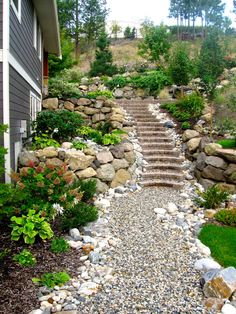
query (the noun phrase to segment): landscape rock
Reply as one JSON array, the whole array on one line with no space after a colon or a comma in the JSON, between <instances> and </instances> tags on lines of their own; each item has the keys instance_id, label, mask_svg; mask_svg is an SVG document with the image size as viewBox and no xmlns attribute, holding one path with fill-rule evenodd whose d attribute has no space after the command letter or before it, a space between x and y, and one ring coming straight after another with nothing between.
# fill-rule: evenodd
<instances>
[{"instance_id":1,"label":"landscape rock","mask_svg":"<svg viewBox=\"0 0 236 314\"><path fill-rule=\"evenodd\" d=\"M182 138L184 142L186 142L194 138L199 137L200 134L198 134L200 133L194 130L189 130L191 129L187 130L183 133Z\"/></svg>"},{"instance_id":2,"label":"landscape rock","mask_svg":"<svg viewBox=\"0 0 236 314\"><path fill-rule=\"evenodd\" d=\"M91 104L92 103L91 100L90 100L86 98L82 98L78 99L77 105L80 106L87 106Z\"/></svg>"},{"instance_id":3,"label":"landscape rock","mask_svg":"<svg viewBox=\"0 0 236 314\"><path fill-rule=\"evenodd\" d=\"M80 154L78 154L74 157L70 157L68 162L69 164L70 169L74 171L79 170L83 170L87 168L91 165L94 160L94 158L93 156L85 155L82 153Z\"/></svg>"},{"instance_id":4,"label":"landscape rock","mask_svg":"<svg viewBox=\"0 0 236 314\"><path fill-rule=\"evenodd\" d=\"M190 139L187 143L187 146L190 153L191 153L195 152L198 148L200 144L201 140L201 138L194 138Z\"/></svg>"},{"instance_id":5,"label":"landscape rock","mask_svg":"<svg viewBox=\"0 0 236 314\"><path fill-rule=\"evenodd\" d=\"M228 165L223 159L215 156L207 156L205 160L206 164L209 165L210 165L217 168L226 169Z\"/></svg>"},{"instance_id":6,"label":"landscape rock","mask_svg":"<svg viewBox=\"0 0 236 314\"><path fill-rule=\"evenodd\" d=\"M71 149L73 145L73 143L69 142L63 142L61 146L63 149Z\"/></svg>"},{"instance_id":7,"label":"landscape rock","mask_svg":"<svg viewBox=\"0 0 236 314\"><path fill-rule=\"evenodd\" d=\"M124 158L124 149L123 145L117 145L112 147L111 146L110 151L114 157L115 158L120 159Z\"/></svg>"},{"instance_id":8,"label":"landscape rock","mask_svg":"<svg viewBox=\"0 0 236 314\"><path fill-rule=\"evenodd\" d=\"M223 147L219 144L215 143L210 143L206 145L204 149L206 154L209 155L215 155L216 151L222 148Z\"/></svg>"},{"instance_id":9,"label":"landscape rock","mask_svg":"<svg viewBox=\"0 0 236 314\"><path fill-rule=\"evenodd\" d=\"M208 165L207 167L203 169L202 174L203 177L209 179L213 179L215 181L225 181L224 172L222 169L216 168L212 166Z\"/></svg>"},{"instance_id":10,"label":"landscape rock","mask_svg":"<svg viewBox=\"0 0 236 314\"><path fill-rule=\"evenodd\" d=\"M215 152L216 155L222 157L230 162L236 163L236 150L232 149L217 149Z\"/></svg>"},{"instance_id":11,"label":"landscape rock","mask_svg":"<svg viewBox=\"0 0 236 314\"><path fill-rule=\"evenodd\" d=\"M39 163L39 159L36 156L35 152L23 151L19 154L19 161L20 165L28 167L31 161L32 162L36 165L40 164Z\"/></svg>"},{"instance_id":12,"label":"landscape rock","mask_svg":"<svg viewBox=\"0 0 236 314\"><path fill-rule=\"evenodd\" d=\"M100 112L99 109L88 107L86 107L84 111L85 114L90 115L98 114Z\"/></svg>"},{"instance_id":13,"label":"landscape rock","mask_svg":"<svg viewBox=\"0 0 236 314\"><path fill-rule=\"evenodd\" d=\"M92 117L92 122L95 123L102 121L103 121L107 118L106 117L103 113L96 113L98 114L94 114Z\"/></svg>"},{"instance_id":14,"label":"landscape rock","mask_svg":"<svg viewBox=\"0 0 236 314\"><path fill-rule=\"evenodd\" d=\"M111 184L112 189L113 188L117 187L121 185L123 185L129 180L131 180L131 176L129 172L123 169L119 169L121 170L118 170Z\"/></svg>"},{"instance_id":15,"label":"landscape rock","mask_svg":"<svg viewBox=\"0 0 236 314\"><path fill-rule=\"evenodd\" d=\"M199 152L196 163L196 168L201 171L205 168L206 164L205 162L206 160L206 154L203 152L201 152L200 154Z\"/></svg>"},{"instance_id":16,"label":"landscape rock","mask_svg":"<svg viewBox=\"0 0 236 314\"><path fill-rule=\"evenodd\" d=\"M69 101L66 101L64 104L64 109L71 111L74 111L75 107L73 103Z\"/></svg>"},{"instance_id":17,"label":"landscape rock","mask_svg":"<svg viewBox=\"0 0 236 314\"><path fill-rule=\"evenodd\" d=\"M201 259L196 261L195 265L194 266L195 269L201 271L208 271L214 269L221 269L221 267L218 263L213 260L209 258L203 258Z\"/></svg>"},{"instance_id":18,"label":"landscape rock","mask_svg":"<svg viewBox=\"0 0 236 314\"><path fill-rule=\"evenodd\" d=\"M169 128L174 128L175 126L173 122L172 121L168 121L164 123L164 127Z\"/></svg>"},{"instance_id":19,"label":"landscape rock","mask_svg":"<svg viewBox=\"0 0 236 314\"><path fill-rule=\"evenodd\" d=\"M51 158L59 156L58 155L58 150L54 147L46 147L46 148L39 150L36 152L36 156L40 158L41 157Z\"/></svg>"},{"instance_id":20,"label":"landscape rock","mask_svg":"<svg viewBox=\"0 0 236 314\"><path fill-rule=\"evenodd\" d=\"M51 110L55 110L58 109L59 103L58 98L47 98L49 99L44 99L43 102L43 108Z\"/></svg>"},{"instance_id":21,"label":"landscape rock","mask_svg":"<svg viewBox=\"0 0 236 314\"><path fill-rule=\"evenodd\" d=\"M48 165L52 165L57 167L61 167L63 165L63 161L57 158L49 158L51 159L47 159L46 162L47 167Z\"/></svg>"},{"instance_id":22,"label":"landscape rock","mask_svg":"<svg viewBox=\"0 0 236 314\"><path fill-rule=\"evenodd\" d=\"M97 178L94 178L94 179L96 182L96 192L97 194L104 193L109 190L109 186Z\"/></svg>"},{"instance_id":23,"label":"landscape rock","mask_svg":"<svg viewBox=\"0 0 236 314\"><path fill-rule=\"evenodd\" d=\"M76 228L74 228L69 231L69 235L76 241L81 241L82 238L78 229Z\"/></svg>"},{"instance_id":24,"label":"landscape rock","mask_svg":"<svg viewBox=\"0 0 236 314\"><path fill-rule=\"evenodd\" d=\"M214 313L218 313L222 308L224 304L224 300L223 299L215 298L209 298L207 299L206 299L205 303L205 307L210 310L214 310Z\"/></svg>"},{"instance_id":25,"label":"landscape rock","mask_svg":"<svg viewBox=\"0 0 236 314\"><path fill-rule=\"evenodd\" d=\"M125 159L127 160L130 165L131 165L135 162L136 158L135 153L132 151L128 151L130 152L125 152L124 155Z\"/></svg>"},{"instance_id":26,"label":"landscape rock","mask_svg":"<svg viewBox=\"0 0 236 314\"><path fill-rule=\"evenodd\" d=\"M122 169L125 169L129 167L129 162L128 164L127 160L123 159L114 159L112 163L113 168L114 166L115 171Z\"/></svg>"},{"instance_id":27,"label":"landscape rock","mask_svg":"<svg viewBox=\"0 0 236 314\"><path fill-rule=\"evenodd\" d=\"M100 163L101 164L106 164L113 161L114 158L113 157L111 152L109 151L102 151L97 154L97 159Z\"/></svg>"},{"instance_id":28,"label":"landscape rock","mask_svg":"<svg viewBox=\"0 0 236 314\"><path fill-rule=\"evenodd\" d=\"M114 167L110 164L103 164L105 165L101 165L101 167L97 169L97 176L100 180L104 181L109 182L113 180L115 176L115 172Z\"/></svg>"},{"instance_id":29,"label":"landscape rock","mask_svg":"<svg viewBox=\"0 0 236 314\"><path fill-rule=\"evenodd\" d=\"M99 285L93 282L88 281L83 283L82 284L78 292L78 294L85 295L85 296L89 296L93 295L97 293L99 288Z\"/></svg>"},{"instance_id":30,"label":"landscape rock","mask_svg":"<svg viewBox=\"0 0 236 314\"><path fill-rule=\"evenodd\" d=\"M114 94L114 97L118 99L123 97L124 93L124 91L122 89L116 88L113 94Z\"/></svg>"},{"instance_id":31,"label":"landscape rock","mask_svg":"<svg viewBox=\"0 0 236 314\"><path fill-rule=\"evenodd\" d=\"M199 253L203 255L204 256L208 257L212 254L211 253L210 249L206 246L198 239L196 239L196 243Z\"/></svg>"},{"instance_id":32,"label":"landscape rock","mask_svg":"<svg viewBox=\"0 0 236 314\"><path fill-rule=\"evenodd\" d=\"M101 258L100 254L97 252L90 252L89 257L90 262L94 264L98 264L100 262Z\"/></svg>"},{"instance_id":33,"label":"landscape rock","mask_svg":"<svg viewBox=\"0 0 236 314\"><path fill-rule=\"evenodd\" d=\"M165 215L166 213L166 209L162 208L155 208L154 211L156 214L161 215Z\"/></svg>"},{"instance_id":34,"label":"landscape rock","mask_svg":"<svg viewBox=\"0 0 236 314\"><path fill-rule=\"evenodd\" d=\"M122 146L124 150L124 152L128 152L133 151L134 147L132 143L127 142L123 142L125 143L122 143Z\"/></svg>"},{"instance_id":35,"label":"landscape rock","mask_svg":"<svg viewBox=\"0 0 236 314\"><path fill-rule=\"evenodd\" d=\"M85 169L80 171L76 172L76 176L80 179L85 179L93 177L97 175L96 171L91 167L89 167Z\"/></svg>"},{"instance_id":36,"label":"landscape rock","mask_svg":"<svg viewBox=\"0 0 236 314\"><path fill-rule=\"evenodd\" d=\"M223 305L221 313L226 314L236 314L236 307L232 306L234 305L228 304L224 304L226 305Z\"/></svg>"}]
</instances>

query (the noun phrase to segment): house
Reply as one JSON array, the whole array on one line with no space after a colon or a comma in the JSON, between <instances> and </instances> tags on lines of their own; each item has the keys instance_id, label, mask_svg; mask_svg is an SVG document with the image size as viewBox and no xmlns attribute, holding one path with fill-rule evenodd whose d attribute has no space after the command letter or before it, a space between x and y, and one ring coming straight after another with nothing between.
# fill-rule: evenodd
<instances>
[{"instance_id":1,"label":"house","mask_svg":"<svg viewBox=\"0 0 236 314\"><path fill-rule=\"evenodd\" d=\"M8 149L5 166L6 168L6 182L10 181L9 174L12 169L16 169L17 165L17 157L21 149L23 140L29 136L31 121L35 119L37 112L41 110L41 103L43 90L47 89L48 71L48 54L52 53L60 56L60 42L56 0L0 0L0 123L9 125L9 133L5 133L1 144Z\"/></svg>"}]
</instances>

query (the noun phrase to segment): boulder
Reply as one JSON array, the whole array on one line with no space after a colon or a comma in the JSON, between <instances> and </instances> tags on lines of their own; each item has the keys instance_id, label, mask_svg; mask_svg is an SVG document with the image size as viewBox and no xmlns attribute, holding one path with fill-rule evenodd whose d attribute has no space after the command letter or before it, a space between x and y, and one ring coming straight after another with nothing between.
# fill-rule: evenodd
<instances>
[{"instance_id":1,"label":"boulder","mask_svg":"<svg viewBox=\"0 0 236 314\"><path fill-rule=\"evenodd\" d=\"M128 142L124 142L123 144L122 142L122 146L124 150L124 152L128 152L133 151L134 148L132 143Z\"/></svg>"},{"instance_id":2,"label":"boulder","mask_svg":"<svg viewBox=\"0 0 236 314\"><path fill-rule=\"evenodd\" d=\"M94 114L92 117L93 124L94 123L98 123L97 122L103 121L107 118L106 117L103 113L96 113L98 114Z\"/></svg>"},{"instance_id":3,"label":"boulder","mask_svg":"<svg viewBox=\"0 0 236 314\"><path fill-rule=\"evenodd\" d=\"M226 171L225 170L224 174L227 178L227 182L228 181L232 183L236 184L236 164L230 164Z\"/></svg>"},{"instance_id":4,"label":"boulder","mask_svg":"<svg viewBox=\"0 0 236 314\"><path fill-rule=\"evenodd\" d=\"M51 159L47 159L46 162L47 167L48 165L52 165L57 167L61 167L64 163L63 161L57 158L49 158Z\"/></svg>"},{"instance_id":5,"label":"boulder","mask_svg":"<svg viewBox=\"0 0 236 314\"><path fill-rule=\"evenodd\" d=\"M78 171L75 173L79 179L85 179L90 178L96 176L97 173L96 172L92 167L89 167L83 170L79 171Z\"/></svg>"},{"instance_id":6,"label":"boulder","mask_svg":"<svg viewBox=\"0 0 236 314\"><path fill-rule=\"evenodd\" d=\"M124 148L123 144L121 145L122 144L118 145L117 145L110 148L110 151L114 157L114 158L121 159L124 157Z\"/></svg>"},{"instance_id":7,"label":"boulder","mask_svg":"<svg viewBox=\"0 0 236 314\"><path fill-rule=\"evenodd\" d=\"M222 309L221 313L224 314L236 314L236 307L230 304L224 304L222 308Z\"/></svg>"},{"instance_id":8,"label":"boulder","mask_svg":"<svg viewBox=\"0 0 236 314\"><path fill-rule=\"evenodd\" d=\"M182 138L184 142L186 142L193 138L199 137L200 134L198 134L200 133L194 130L187 130L183 133Z\"/></svg>"},{"instance_id":9,"label":"boulder","mask_svg":"<svg viewBox=\"0 0 236 314\"><path fill-rule=\"evenodd\" d=\"M107 192L109 190L109 186L97 178L94 178L94 179L96 182L96 193L98 194Z\"/></svg>"},{"instance_id":10,"label":"boulder","mask_svg":"<svg viewBox=\"0 0 236 314\"><path fill-rule=\"evenodd\" d=\"M98 114L100 111L99 109L88 107L86 107L84 111L85 114L90 115Z\"/></svg>"},{"instance_id":11,"label":"boulder","mask_svg":"<svg viewBox=\"0 0 236 314\"><path fill-rule=\"evenodd\" d=\"M224 306L224 301L223 299L215 298L210 298L206 299L205 303L205 307L209 310L214 311L214 313L218 313L222 308L223 304Z\"/></svg>"},{"instance_id":12,"label":"boulder","mask_svg":"<svg viewBox=\"0 0 236 314\"><path fill-rule=\"evenodd\" d=\"M167 121L164 123L164 127L169 128L174 128L175 126L173 122L171 121Z\"/></svg>"},{"instance_id":13,"label":"boulder","mask_svg":"<svg viewBox=\"0 0 236 314\"><path fill-rule=\"evenodd\" d=\"M236 150L234 149L217 149L215 153L215 155L219 156L231 162L236 163Z\"/></svg>"},{"instance_id":14,"label":"boulder","mask_svg":"<svg viewBox=\"0 0 236 314\"><path fill-rule=\"evenodd\" d=\"M206 154L209 155L215 155L215 154L217 150L222 148L223 147L219 144L215 143L210 143L206 145L204 149Z\"/></svg>"},{"instance_id":15,"label":"boulder","mask_svg":"<svg viewBox=\"0 0 236 314\"><path fill-rule=\"evenodd\" d=\"M114 159L112 163L113 166L115 170L116 171L120 169L125 169L129 167L129 164L126 159Z\"/></svg>"},{"instance_id":16,"label":"boulder","mask_svg":"<svg viewBox=\"0 0 236 314\"><path fill-rule=\"evenodd\" d=\"M101 167L97 169L97 177L101 180L106 182L110 182L114 179L115 175L115 171L112 165L110 164L103 164L105 165L101 165Z\"/></svg>"},{"instance_id":17,"label":"boulder","mask_svg":"<svg viewBox=\"0 0 236 314\"><path fill-rule=\"evenodd\" d=\"M123 112L121 108L119 107L114 107L116 108L112 108L112 114L116 114L123 115Z\"/></svg>"},{"instance_id":18,"label":"boulder","mask_svg":"<svg viewBox=\"0 0 236 314\"><path fill-rule=\"evenodd\" d=\"M124 94L124 91L122 89L118 88L116 88L114 92L114 97L120 99L118 98L122 98Z\"/></svg>"},{"instance_id":19,"label":"boulder","mask_svg":"<svg viewBox=\"0 0 236 314\"><path fill-rule=\"evenodd\" d=\"M114 188L118 186L123 185L129 180L131 180L131 176L128 171L124 170L125 169L121 169L119 170L118 170L111 184L111 188Z\"/></svg>"},{"instance_id":20,"label":"boulder","mask_svg":"<svg viewBox=\"0 0 236 314\"><path fill-rule=\"evenodd\" d=\"M102 151L98 153L96 157L97 157L97 159L100 163L101 164L106 164L113 161L114 158L113 157L111 152L109 151Z\"/></svg>"},{"instance_id":21,"label":"boulder","mask_svg":"<svg viewBox=\"0 0 236 314\"><path fill-rule=\"evenodd\" d=\"M59 103L58 98L49 98L44 100L43 101L43 108L51 110L55 110L58 109L59 105Z\"/></svg>"},{"instance_id":22,"label":"boulder","mask_svg":"<svg viewBox=\"0 0 236 314\"><path fill-rule=\"evenodd\" d=\"M203 187L203 188L207 190L208 189L214 185L215 185L215 182L212 180L201 178L199 181L199 182Z\"/></svg>"},{"instance_id":23,"label":"boulder","mask_svg":"<svg viewBox=\"0 0 236 314\"><path fill-rule=\"evenodd\" d=\"M80 106L87 106L91 104L92 103L91 100L90 100L86 98L82 98L78 99L77 105Z\"/></svg>"},{"instance_id":24,"label":"boulder","mask_svg":"<svg viewBox=\"0 0 236 314\"><path fill-rule=\"evenodd\" d=\"M124 155L125 159L127 160L130 165L131 165L135 162L136 158L135 153L132 151L128 152L125 152Z\"/></svg>"},{"instance_id":25,"label":"boulder","mask_svg":"<svg viewBox=\"0 0 236 314\"><path fill-rule=\"evenodd\" d=\"M200 152L202 153L198 154L196 164L196 168L201 171L205 168L206 164L205 162L206 158L206 154L204 152Z\"/></svg>"},{"instance_id":26,"label":"boulder","mask_svg":"<svg viewBox=\"0 0 236 314\"><path fill-rule=\"evenodd\" d=\"M59 156L58 155L58 150L54 147L46 147L46 148L39 150L36 152L36 156L40 158L41 157L51 158Z\"/></svg>"},{"instance_id":27,"label":"boulder","mask_svg":"<svg viewBox=\"0 0 236 314\"><path fill-rule=\"evenodd\" d=\"M198 148L200 144L201 140L201 138L194 138L190 139L187 143L187 146L190 153L191 153L195 152Z\"/></svg>"},{"instance_id":28,"label":"boulder","mask_svg":"<svg viewBox=\"0 0 236 314\"><path fill-rule=\"evenodd\" d=\"M117 106L116 102L115 102L110 99L106 99L104 103L104 106L107 107L112 108Z\"/></svg>"},{"instance_id":29,"label":"boulder","mask_svg":"<svg viewBox=\"0 0 236 314\"><path fill-rule=\"evenodd\" d=\"M36 156L35 152L23 151L19 154L19 164L22 166L29 166L33 161L34 165L38 165L39 164L39 160Z\"/></svg>"},{"instance_id":30,"label":"boulder","mask_svg":"<svg viewBox=\"0 0 236 314\"><path fill-rule=\"evenodd\" d=\"M210 123L212 119L212 114L211 113L207 113L207 114L201 116L201 119L208 123Z\"/></svg>"},{"instance_id":31,"label":"boulder","mask_svg":"<svg viewBox=\"0 0 236 314\"><path fill-rule=\"evenodd\" d=\"M68 161L67 162L69 165L70 169L74 171L79 170L83 170L87 168L91 165L94 160L94 157L92 156L81 154L82 155L78 155L75 157L70 157Z\"/></svg>"},{"instance_id":32,"label":"boulder","mask_svg":"<svg viewBox=\"0 0 236 314\"><path fill-rule=\"evenodd\" d=\"M73 145L73 143L69 142L63 142L61 146L63 149L71 149Z\"/></svg>"},{"instance_id":33,"label":"boulder","mask_svg":"<svg viewBox=\"0 0 236 314\"><path fill-rule=\"evenodd\" d=\"M122 123L124 120L124 116L123 115L114 113L114 114L111 115L110 118L111 121L116 121L120 123Z\"/></svg>"},{"instance_id":34,"label":"boulder","mask_svg":"<svg viewBox=\"0 0 236 314\"><path fill-rule=\"evenodd\" d=\"M236 290L236 269L233 267L229 267L222 270L216 271L210 271L205 274L202 281L204 283L203 288L204 295L208 297L212 297L229 299Z\"/></svg>"},{"instance_id":35,"label":"boulder","mask_svg":"<svg viewBox=\"0 0 236 314\"><path fill-rule=\"evenodd\" d=\"M213 179L215 181L223 181L224 183L225 179L224 174L224 170L217 168L214 167L210 165L207 166L207 167L203 169L202 174L203 177L209 179Z\"/></svg>"},{"instance_id":36,"label":"boulder","mask_svg":"<svg viewBox=\"0 0 236 314\"><path fill-rule=\"evenodd\" d=\"M196 261L194 267L197 270L202 271L206 271L204 272L214 269L221 269L221 267L218 263L213 260L209 258L203 258L201 259Z\"/></svg>"},{"instance_id":37,"label":"boulder","mask_svg":"<svg viewBox=\"0 0 236 314\"><path fill-rule=\"evenodd\" d=\"M122 123L117 121L111 121L111 127L114 129L122 129Z\"/></svg>"},{"instance_id":38,"label":"boulder","mask_svg":"<svg viewBox=\"0 0 236 314\"><path fill-rule=\"evenodd\" d=\"M64 104L64 109L71 111L74 111L75 107L73 103L69 101L65 101Z\"/></svg>"},{"instance_id":39,"label":"boulder","mask_svg":"<svg viewBox=\"0 0 236 314\"><path fill-rule=\"evenodd\" d=\"M110 113L111 111L112 110L108 107L103 107L102 109L101 107L101 112L104 113Z\"/></svg>"},{"instance_id":40,"label":"boulder","mask_svg":"<svg viewBox=\"0 0 236 314\"><path fill-rule=\"evenodd\" d=\"M205 161L207 165L210 165L214 167L222 169L226 169L228 164L221 158L214 156L208 156Z\"/></svg>"},{"instance_id":41,"label":"boulder","mask_svg":"<svg viewBox=\"0 0 236 314\"><path fill-rule=\"evenodd\" d=\"M84 154L94 156L96 156L96 152L92 147L88 147L84 149L83 150Z\"/></svg>"},{"instance_id":42,"label":"boulder","mask_svg":"<svg viewBox=\"0 0 236 314\"><path fill-rule=\"evenodd\" d=\"M235 194L236 192L236 185L234 184L223 183L225 182L221 183L218 183L217 186L223 191L225 191L231 194Z\"/></svg>"}]
</instances>

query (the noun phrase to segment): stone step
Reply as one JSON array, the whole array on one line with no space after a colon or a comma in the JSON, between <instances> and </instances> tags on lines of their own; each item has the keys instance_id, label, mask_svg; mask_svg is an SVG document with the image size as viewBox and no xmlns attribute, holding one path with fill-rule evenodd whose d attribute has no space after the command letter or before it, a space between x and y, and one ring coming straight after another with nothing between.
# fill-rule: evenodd
<instances>
[{"instance_id":1,"label":"stone step","mask_svg":"<svg viewBox=\"0 0 236 314\"><path fill-rule=\"evenodd\" d=\"M153 133L157 135L157 133L164 133L165 135L165 128L162 126L157 126L159 125L155 126L156 125L152 126L148 126L148 125L146 126L137 126L137 131L139 134L145 132L149 132Z\"/></svg>"},{"instance_id":2,"label":"stone step","mask_svg":"<svg viewBox=\"0 0 236 314\"><path fill-rule=\"evenodd\" d=\"M183 169L182 164L180 163L165 163L158 162L154 163L150 163L147 165L145 167L147 171L156 170L176 170L181 172Z\"/></svg>"},{"instance_id":3,"label":"stone step","mask_svg":"<svg viewBox=\"0 0 236 314\"><path fill-rule=\"evenodd\" d=\"M143 118L143 121L138 120L137 119L135 123L138 127L143 126L148 126L152 127L155 126L164 127L162 122L160 122L157 120L152 120L154 121L147 119L149 120L144 120Z\"/></svg>"},{"instance_id":4,"label":"stone step","mask_svg":"<svg viewBox=\"0 0 236 314\"><path fill-rule=\"evenodd\" d=\"M157 157L161 155L165 155L174 157L179 156L179 152L172 149L170 150L164 149L166 150L158 149L144 149L146 150L142 150L144 151L142 152L144 156L157 156Z\"/></svg>"},{"instance_id":5,"label":"stone step","mask_svg":"<svg viewBox=\"0 0 236 314\"><path fill-rule=\"evenodd\" d=\"M155 138L164 137L166 136L166 132L158 130L157 131L153 130L147 131L147 129L145 128L141 129L143 130L138 129L137 131L138 137L147 137L147 136L151 138Z\"/></svg>"},{"instance_id":6,"label":"stone step","mask_svg":"<svg viewBox=\"0 0 236 314\"><path fill-rule=\"evenodd\" d=\"M172 143L172 139L165 137L156 137L158 136L153 137L149 137L139 136L139 141L142 146L142 143L151 143L155 144L156 142L161 143Z\"/></svg>"},{"instance_id":7,"label":"stone step","mask_svg":"<svg viewBox=\"0 0 236 314\"><path fill-rule=\"evenodd\" d=\"M175 163L181 164L184 160L184 158L180 157L164 155L157 155L153 156L147 156L144 158L150 165L158 162L162 163L166 163L171 164L169 163L177 164Z\"/></svg>"},{"instance_id":8,"label":"stone step","mask_svg":"<svg viewBox=\"0 0 236 314\"><path fill-rule=\"evenodd\" d=\"M141 185L144 187L152 187L156 186L165 187L169 187L177 189L182 189L183 187L183 183L178 182L170 180L144 180L146 181L141 181L140 184Z\"/></svg>"},{"instance_id":9,"label":"stone step","mask_svg":"<svg viewBox=\"0 0 236 314\"><path fill-rule=\"evenodd\" d=\"M160 142L156 141L158 142L146 143L142 143L141 145L144 150L147 149L165 149L169 150L174 149L174 145L171 143L166 143Z\"/></svg>"},{"instance_id":10,"label":"stone step","mask_svg":"<svg viewBox=\"0 0 236 314\"><path fill-rule=\"evenodd\" d=\"M149 180L164 179L176 180L180 181L184 180L184 176L183 173L175 172L173 169L171 172L163 171L157 171L147 172L143 173L143 180Z\"/></svg>"},{"instance_id":11,"label":"stone step","mask_svg":"<svg viewBox=\"0 0 236 314\"><path fill-rule=\"evenodd\" d=\"M161 121L151 117L149 118L144 117L140 118L135 118L136 123L160 123L162 126L163 124Z\"/></svg>"}]
</instances>

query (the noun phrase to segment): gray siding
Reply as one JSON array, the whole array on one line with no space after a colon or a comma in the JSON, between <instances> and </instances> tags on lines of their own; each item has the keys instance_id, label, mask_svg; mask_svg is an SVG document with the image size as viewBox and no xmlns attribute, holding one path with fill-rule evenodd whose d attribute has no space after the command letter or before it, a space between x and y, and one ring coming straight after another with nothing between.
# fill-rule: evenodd
<instances>
[{"instance_id":1,"label":"gray siding","mask_svg":"<svg viewBox=\"0 0 236 314\"><path fill-rule=\"evenodd\" d=\"M34 9L33 5L32 0L22 0L21 15L21 24L11 6L10 13L10 52L35 82L40 87L42 87L42 63L39 59L37 52L33 46L33 21Z\"/></svg>"},{"instance_id":2,"label":"gray siding","mask_svg":"<svg viewBox=\"0 0 236 314\"><path fill-rule=\"evenodd\" d=\"M1 62L0 64L0 124L3 124L3 71L2 73L3 68L3 64ZM0 145L3 146L3 135L0 135Z\"/></svg>"},{"instance_id":3,"label":"gray siding","mask_svg":"<svg viewBox=\"0 0 236 314\"><path fill-rule=\"evenodd\" d=\"M3 18L2 12L3 14L3 4L2 0L0 0L0 49L2 49L3 45L2 41L3 31L3 26L2 21L3 23L3 19L2 16Z\"/></svg>"},{"instance_id":4,"label":"gray siding","mask_svg":"<svg viewBox=\"0 0 236 314\"><path fill-rule=\"evenodd\" d=\"M15 167L15 143L22 141L20 132L21 120L28 120L28 130L30 126L30 90L37 95L37 94L27 82L10 66L10 127L11 149L11 166L13 170ZM40 95L37 96L40 97Z\"/></svg>"}]
</instances>

